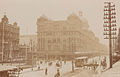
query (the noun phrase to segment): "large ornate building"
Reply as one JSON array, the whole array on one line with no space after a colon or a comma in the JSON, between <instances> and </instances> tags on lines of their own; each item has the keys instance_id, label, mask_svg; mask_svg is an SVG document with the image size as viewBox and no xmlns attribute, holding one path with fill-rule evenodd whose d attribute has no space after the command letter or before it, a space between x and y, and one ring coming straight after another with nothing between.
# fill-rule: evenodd
<instances>
[{"instance_id":1,"label":"large ornate building","mask_svg":"<svg viewBox=\"0 0 120 77\"><path fill-rule=\"evenodd\" d=\"M9 24L9 23L8 19L6 15L5 14L0 23L0 60L2 60L2 56L4 61L8 60L12 57L14 57L14 58L18 56L18 54L17 54L19 49L18 45L19 47L19 27L18 27L16 22L12 24ZM3 57L2 55L3 52Z\"/></svg>"},{"instance_id":2,"label":"large ornate building","mask_svg":"<svg viewBox=\"0 0 120 77\"><path fill-rule=\"evenodd\" d=\"M99 39L96 37L95 36L93 32L89 30L89 26L87 21L82 15L78 16L74 14L72 14L68 16L66 20L55 21L51 20L44 16L41 16L37 21L37 29L38 35L37 33L38 46L38 50L40 53L57 54L63 54L67 53L67 54L71 52L71 53L78 52L92 52L90 51L94 52L98 51L100 52L104 50L105 49L104 45L103 45L99 43Z\"/></svg>"}]
</instances>

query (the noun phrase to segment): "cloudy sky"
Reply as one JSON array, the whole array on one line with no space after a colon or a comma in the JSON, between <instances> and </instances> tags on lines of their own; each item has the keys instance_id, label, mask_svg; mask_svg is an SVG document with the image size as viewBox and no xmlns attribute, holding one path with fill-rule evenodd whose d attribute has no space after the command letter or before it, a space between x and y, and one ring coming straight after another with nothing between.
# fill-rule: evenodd
<instances>
[{"instance_id":1,"label":"cloudy sky","mask_svg":"<svg viewBox=\"0 0 120 77\"><path fill-rule=\"evenodd\" d=\"M79 11L83 11L83 14L84 16L88 21L90 28L100 40L100 42L104 43L105 42L103 38L103 11L104 1L107 1L105 0L0 0L0 17L1 19L6 11L6 13L9 19L9 23L14 23L12 22L16 21L20 27L20 32L22 35L25 34L36 34L37 30L36 31L37 27L36 23L37 19L38 18L42 15L46 15L49 18L55 20L65 20L68 15L72 13L74 13L78 14ZM116 5L117 16L118 17L116 18L120 18L120 1L118 0L106 0L109 1L113 1ZM118 19L117 20L117 22L119 22L120 20ZM120 23L116 23L118 24L119 27Z\"/></svg>"}]
</instances>

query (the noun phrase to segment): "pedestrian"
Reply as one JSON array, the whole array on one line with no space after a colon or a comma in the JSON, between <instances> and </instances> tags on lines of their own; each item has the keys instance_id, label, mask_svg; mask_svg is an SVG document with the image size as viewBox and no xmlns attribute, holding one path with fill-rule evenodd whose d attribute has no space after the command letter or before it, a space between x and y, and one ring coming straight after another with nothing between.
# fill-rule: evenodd
<instances>
[{"instance_id":1,"label":"pedestrian","mask_svg":"<svg viewBox=\"0 0 120 77\"><path fill-rule=\"evenodd\" d=\"M48 69L46 67L45 71L45 75L47 75Z\"/></svg>"},{"instance_id":2,"label":"pedestrian","mask_svg":"<svg viewBox=\"0 0 120 77\"><path fill-rule=\"evenodd\" d=\"M41 64L44 62L40 61L40 65Z\"/></svg>"},{"instance_id":3,"label":"pedestrian","mask_svg":"<svg viewBox=\"0 0 120 77\"><path fill-rule=\"evenodd\" d=\"M38 70L40 70L40 64L38 67Z\"/></svg>"},{"instance_id":4,"label":"pedestrian","mask_svg":"<svg viewBox=\"0 0 120 77\"><path fill-rule=\"evenodd\" d=\"M60 72L58 68L57 71L57 72L55 76L53 77L60 77Z\"/></svg>"},{"instance_id":5,"label":"pedestrian","mask_svg":"<svg viewBox=\"0 0 120 77\"><path fill-rule=\"evenodd\" d=\"M106 59L106 58L105 56L102 62L103 70L105 70L107 66Z\"/></svg>"},{"instance_id":6,"label":"pedestrian","mask_svg":"<svg viewBox=\"0 0 120 77\"><path fill-rule=\"evenodd\" d=\"M60 61L60 65L62 66L62 61Z\"/></svg>"},{"instance_id":7,"label":"pedestrian","mask_svg":"<svg viewBox=\"0 0 120 77\"><path fill-rule=\"evenodd\" d=\"M66 60L64 60L64 64L66 64Z\"/></svg>"},{"instance_id":8,"label":"pedestrian","mask_svg":"<svg viewBox=\"0 0 120 77\"><path fill-rule=\"evenodd\" d=\"M32 70L33 72L33 68L32 66Z\"/></svg>"},{"instance_id":9,"label":"pedestrian","mask_svg":"<svg viewBox=\"0 0 120 77\"><path fill-rule=\"evenodd\" d=\"M72 59L72 72L74 72L74 61Z\"/></svg>"}]
</instances>

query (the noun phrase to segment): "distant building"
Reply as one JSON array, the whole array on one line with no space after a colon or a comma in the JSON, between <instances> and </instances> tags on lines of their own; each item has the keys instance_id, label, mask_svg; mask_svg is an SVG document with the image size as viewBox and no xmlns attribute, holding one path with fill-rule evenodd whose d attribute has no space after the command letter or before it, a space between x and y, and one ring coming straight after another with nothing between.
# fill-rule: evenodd
<instances>
[{"instance_id":1,"label":"distant building","mask_svg":"<svg viewBox=\"0 0 120 77\"><path fill-rule=\"evenodd\" d=\"M1 22L0 23L0 54L1 52L0 57L0 61L2 58L2 51L4 56L3 57L4 61L5 61L9 59L11 58L9 57L13 57L13 59L16 55L17 56L19 49L19 29L20 31L19 27L18 27L16 22L12 24L9 24L9 23L8 19L6 15L3 16L5 17L3 17ZM3 52L2 50L3 48Z\"/></svg>"},{"instance_id":2,"label":"distant building","mask_svg":"<svg viewBox=\"0 0 120 77\"><path fill-rule=\"evenodd\" d=\"M105 46L99 43L99 39L96 37L95 36L93 32L89 30L89 26L87 21L82 15L81 13L80 16L74 15L76 14L72 14L66 18L68 19L66 20L54 21L47 18L48 17L42 16L41 17L37 19L37 39L38 45L37 43L38 48L38 52L48 54L57 54L57 55L61 54L66 55L64 54L68 54L72 53L71 54L75 52L100 52L104 50L105 48Z\"/></svg>"},{"instance_id":3,"label":"distant building","mask_svg":"<svg viewBox=\"0 0 120 77\"><path fill-rule=\"evenodd\" d=\"M34 48L34 52L37 51L37 35L20 35L19 45L20 44L21 45L25 45L30 48L31 47L33 51Z\"/></svg>"},{"instance_id":4,"label":"distant building","mask_svg":"<svg viewBox=\"0 0 120 77\"><path fill-rule=\"evenodd\" d=\"M37 48L37 35L20 35L20 39L19 44L20 44L19 48L20 52L20 55L22 59L27 59L27 64L33 64L30 62L34 62L32 60L32 56L36 56L37 56L37 52L36 54ZM32 55L32 54L33 54L34 55ZM35 62L35 59L34 60Z\"/></svg>"},{"instance_id":5,"label":"distant building","mask_svg":"<svg viewBox=\"0 0 120 77\"><path fill-rule=\"evenodd\" d=\"M29 46L30 44L30 40L31 40L35 43L33 44L37 44L37 35L20 35L20 42L19 40L20 45L24 45L25 44Z\"/></svg>"},{"instance_id":6,"label":"distant building","mask_svg":"<svg viewBox=\"0 0 120 77\"><path fill-rule=\"evenodd\" d=\"M30 51L30 48L28 46L24 45L19 45L19 51L20 51L18 56L19 58L17 59L20 59L24 61L27 59L29 51Z\"/></svg>"}]
</instances>

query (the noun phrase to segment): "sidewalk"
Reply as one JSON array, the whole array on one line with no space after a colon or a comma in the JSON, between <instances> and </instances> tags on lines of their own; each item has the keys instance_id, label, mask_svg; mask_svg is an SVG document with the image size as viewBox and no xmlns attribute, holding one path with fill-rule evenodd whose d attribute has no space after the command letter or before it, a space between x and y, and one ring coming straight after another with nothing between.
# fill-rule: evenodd
<instances>
[{"instance_id":1,"label":"sidewalk","mask_svg":"<svg viewBox=\"0 0 120 77\"><path fill-rule=\"evenodd\" d=\"M82 69L78 69L78 70L73 71L75 72L70 72L62 75L61 77L93 77L94 73L95 74L93 70Z\"/></svg>"},{"instance_id":2,"label":"sidewalk","mask_svg":"<svg viewBox=\"0 0 120 77\"><path fill-rule=\"evenodd\" d=\"M109 69L101 74L99 77L120 77L120 61L119 61L113 65L113 68Z\"/></svg>"}]
</instances>

